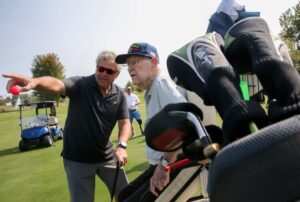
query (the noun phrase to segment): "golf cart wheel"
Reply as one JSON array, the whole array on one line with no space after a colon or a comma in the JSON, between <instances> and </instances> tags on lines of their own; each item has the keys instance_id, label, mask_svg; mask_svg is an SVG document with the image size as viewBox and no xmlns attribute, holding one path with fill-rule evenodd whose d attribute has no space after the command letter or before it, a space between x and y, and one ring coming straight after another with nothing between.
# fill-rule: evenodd
<instances>
[{"instance_id":1,"label":"golf cart wheel","mask_svg":"<svg viewBox=\"0 0 300 202\"><path fill-rule=\"evenodd\" d=\"M20 151L24 151L28 150L28 145L22 140L20 140L19 145L19 149Z\"/></svg>"},{"instance_id":2,"label":"golf cart wheel","mask_svg":"<svg viewBox=\"0 0 300 202\"><path fill-rule=\"evenodd\" d=\"M50 135L46 135L44 136L43 137L43 145L47 147L49 147L53 144L53 140L51 136Z\"/></svg>"},{"instance_id":3,"label":"golf cart wheel","mask_svg":"<svg viewBox=\"0 0 300 202\"><path fill-rule=\"evenodd\" d=\"M58 140L62 140L63 138L63 129L61 128L59 133Z\"/></svg>"}]
</instances>

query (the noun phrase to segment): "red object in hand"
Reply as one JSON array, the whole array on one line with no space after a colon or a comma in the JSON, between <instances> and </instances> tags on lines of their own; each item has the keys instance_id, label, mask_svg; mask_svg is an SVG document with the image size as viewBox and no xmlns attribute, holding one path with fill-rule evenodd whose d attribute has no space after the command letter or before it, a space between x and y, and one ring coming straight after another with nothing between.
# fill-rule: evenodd
<instances>
[{"instance_id":1,"label":"red object in hand","mask_svg":"<svg viewBox=\"0 0 300 202\"><path fill-rule=\"evenodd\" d=\"M11 86L10 89L10 93L14 95L18 95L20 92L20 88L16 86Z\"/></svg>"}]
</instances>

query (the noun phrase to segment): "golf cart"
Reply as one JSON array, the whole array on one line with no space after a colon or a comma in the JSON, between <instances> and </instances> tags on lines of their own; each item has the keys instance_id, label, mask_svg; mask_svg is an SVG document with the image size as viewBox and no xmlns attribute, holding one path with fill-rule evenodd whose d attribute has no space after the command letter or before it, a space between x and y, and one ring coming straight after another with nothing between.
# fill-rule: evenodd
<instances>
[{"instance_id":1,"label":"golf cart","mask_svg":"<svg viewBox=\"0 0 300 202\"><path fill-rule=\"evenodd\" d=\"M19 104L20 117L21 139L19 143L19 147L20 151L24 151L29 149L29 147L36 146L41 146L48 147L52 145L54 141L59 140L63 138L63 129L59 127L58 122L56 116L56 112L54 102L48 101L39 102L26 104ZM26 108L24 107L30 107L35 110L35 115L25 115L27 116L22 115L22 111ZM44 111L44 113L40 112Z\"/></svg>"}]
</instances>

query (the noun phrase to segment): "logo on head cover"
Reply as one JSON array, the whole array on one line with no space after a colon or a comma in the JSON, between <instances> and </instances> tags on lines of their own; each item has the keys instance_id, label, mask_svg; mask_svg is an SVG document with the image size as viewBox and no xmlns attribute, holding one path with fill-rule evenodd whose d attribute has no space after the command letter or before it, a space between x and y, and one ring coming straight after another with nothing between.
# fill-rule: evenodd
<instances>
[{"instance_id":1,"label":"logo on head cover","mask_svg":"<svg viewBox=\"0 0 300 202\"><path fill-rule=\"evenodd\" d=\"M212 63L212 58L210 54L208 54L207 50L203 48L199 48L196 53L196 54L200 59L201 57L201 64L205 64L206 63L211 65Z\"/></svg>"}]
</instances>

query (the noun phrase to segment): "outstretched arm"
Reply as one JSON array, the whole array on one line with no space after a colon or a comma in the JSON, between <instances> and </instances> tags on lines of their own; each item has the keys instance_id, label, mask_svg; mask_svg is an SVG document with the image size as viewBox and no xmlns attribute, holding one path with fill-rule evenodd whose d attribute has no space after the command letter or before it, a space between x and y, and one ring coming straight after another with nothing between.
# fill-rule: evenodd
<instances>
[{"instance_id":1,"label":"outstretched arm","mask_svg":"<svg viewBox=\"0 0 300 202\"><path fill-rule=\"evenodd\" d=\"M58 94L65 95L65 88L64 83L60 80L53 77L47 76L35 78L33 78L21 75L15 74L3 74L2 76L6 78L10 78L10 79L7 83L6 89L9 92L10 87L16 85L21 86L20 91L23 92L31 90L40 90Z\"/></svg>"}]
</instances>

